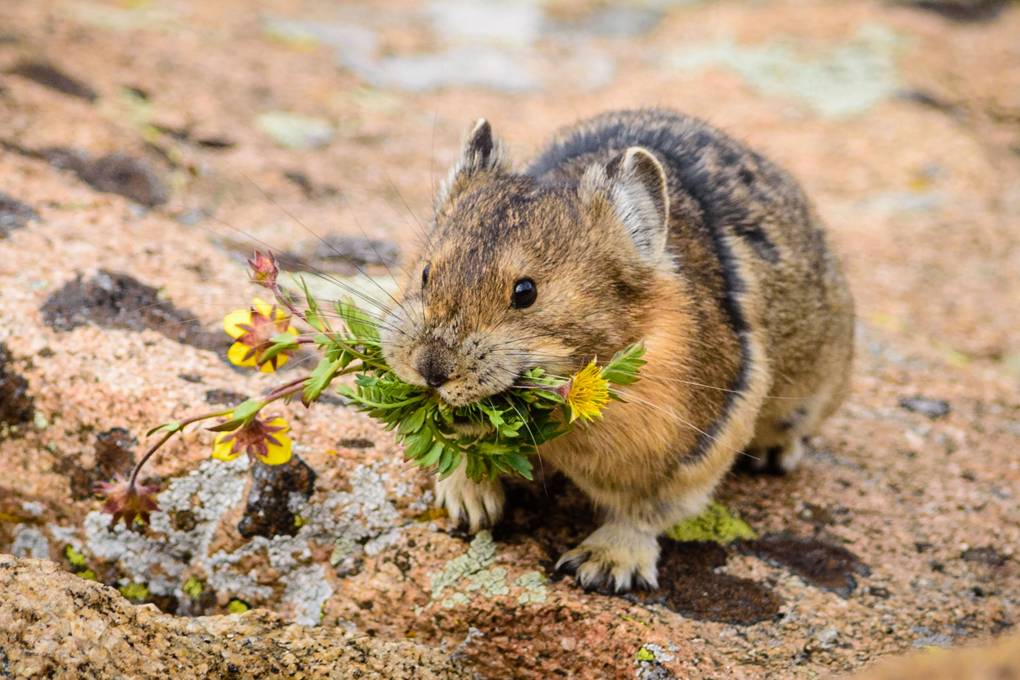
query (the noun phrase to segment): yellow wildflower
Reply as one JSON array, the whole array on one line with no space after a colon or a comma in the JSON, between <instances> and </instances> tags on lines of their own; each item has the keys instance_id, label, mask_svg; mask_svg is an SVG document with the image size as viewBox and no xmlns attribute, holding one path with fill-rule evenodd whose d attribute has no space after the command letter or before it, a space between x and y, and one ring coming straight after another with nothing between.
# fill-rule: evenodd
<instances>
[{"instance_id":1,"label":"yellow wildflower","mask_svg":"<svg viewBox=\"0 0 1020 680\"><path fill-rule=\"evenodd\" d=\"M289 461L292 454L292 441L289 435L289 424L281 417L275 416L264 420L257 417L234 431L217 433L214 443L212 457L225 461L233 460L243 453L256 458L267 465L280 465Z\"/></svg>"},{"instance_id":2,"label":"yellow wildflower","mask_svg":"<svg viewBox=\"0 0 1020 680\"><path fill-rule=\"evenodd\" d=\"M236 366L256 366L263 372L273 372L287 362L291 351L285 350L268 359L261 358L274 343L273 337L283 334L298 335L297 329L290 325L290 316L286 311L259 298L255 298L250 308L231 311L223 320L223 326L226 333L236 340L229 349L227 355L229 361Z\"/></svg>"},{"instance_id":3,"label":"yellow wildflower","mask_svg":"<svg viewBox=\"0 0 1020 680\"><path fill-rule=\"evenodd\" d=\"M601 416L602 409L609 401L609 383L602 375L601 370L593 360L572 378L565 396L565 400L571 411L570 419L571 423L579 418L585 421L589 421Z\"/></svg>"}]
</instances>

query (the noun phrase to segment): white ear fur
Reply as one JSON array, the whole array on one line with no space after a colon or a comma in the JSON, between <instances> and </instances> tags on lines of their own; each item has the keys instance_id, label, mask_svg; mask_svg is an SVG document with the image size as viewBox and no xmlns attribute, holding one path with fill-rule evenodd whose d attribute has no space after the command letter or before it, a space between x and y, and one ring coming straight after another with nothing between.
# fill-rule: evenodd
<instances>
[{"instance_id":1,"label":"white ear fur","mask_svg":"<svg viewBox=\"0 0 1020 680\"><path fill-rule=\"evenodd\" d=\"M665 251L668 232L669 198L665 171L652 153L641 147L629 147L618 161L611 162L609 168L599 165L593 165L587 169L581 180L579 190L582 201L588 202L599 196L607 198L641 256L651 262L659 260Z\"/></svg>"},{"instance_id":2,"label":"white ear fur","mask_svg":"<svg viewBox=\"0 0 1020 680\"><path fill-rule=\"evenodd\" d=\"M502 144L494 138L489 122L481 117L475 123L465 139L460 159L450 170L446 178L441 185L436 197L436 207L439 208L456 192L458 184L463 180L478 172L503 170L507 168L507 162Z\"/></svg>"}]
</instances>

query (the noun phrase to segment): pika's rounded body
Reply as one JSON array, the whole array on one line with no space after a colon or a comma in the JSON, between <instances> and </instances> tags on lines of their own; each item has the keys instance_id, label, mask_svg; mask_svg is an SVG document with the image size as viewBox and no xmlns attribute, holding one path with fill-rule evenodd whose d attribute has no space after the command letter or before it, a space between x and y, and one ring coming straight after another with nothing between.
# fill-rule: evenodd
<instances>
[{"instance_id":1,"label":"pika's rounded body","mask_svg":"<svg viewBox=\"0 0 1020 680\"><path fill-rule=\"evenodd\" d=\"M606 358L632 342L643 341L646 351L641 377L599 419L539 448L545 462L562 471L605 512L604 525L558 561L585 586L623 590L657 583L658 536L673 524L700 511L739 455L752 465L790 471L802 457L803 443L838 406L847 392L853 345L854 304L837 260L827 247L820 221L796 182L776 165L701 121L665 110L609 112L564 130L522 172L512 172L486 121L478 122L436 200L436 220L399 304L386 319L383 342L389 363L405 381L433 386L451 404L464 404L509 388L521 373L536 364L564 376L595 357ZM500 481L473 483L460 470L437 482L437 501L473 529L495 523L502 514L503 494Z\"/></svg>"}]
</instances>

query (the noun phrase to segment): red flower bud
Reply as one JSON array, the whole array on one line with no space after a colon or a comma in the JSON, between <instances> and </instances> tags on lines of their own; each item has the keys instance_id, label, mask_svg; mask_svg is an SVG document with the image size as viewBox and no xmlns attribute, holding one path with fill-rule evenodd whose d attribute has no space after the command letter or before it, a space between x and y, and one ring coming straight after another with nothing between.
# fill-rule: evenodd
<instances>
[{"instance_id":1,"label":"red flower bud","mask_svg":"<svg viewBox=\"0 0 1020 680\"><path fill-rule=\"evenodd\" d=\"M112 482L97 482L94 487L94 492L106 498L102 510L107 513L112 515L111 528L122 518L126 527L130 527L139 516L148 525L150 513L158 509L158 505L154 497L159 490L159 486L150 486L139 484L132 485L128 480L118 475Z\"/></svg>"},{"instance_id":2,"label":"red flower bud","mask_svg":"<svg viewBox=\"0 0 1020 680\"><path fill-rule=\"evenodd\" d=\"M252 281L267 288L271 288L275 287L279 269L277 261L275 257L271 252L267 254L256 250L253 254L252 258L247 261L251 271L250 276Z\"/></svg>"}]
</instances>

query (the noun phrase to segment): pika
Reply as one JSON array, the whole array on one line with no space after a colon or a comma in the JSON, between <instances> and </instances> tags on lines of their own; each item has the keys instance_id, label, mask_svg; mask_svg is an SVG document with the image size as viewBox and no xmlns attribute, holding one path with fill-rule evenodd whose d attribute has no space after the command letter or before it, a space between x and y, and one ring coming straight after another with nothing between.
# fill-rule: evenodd
<instances>
[{"instance_id":1,"label":"pika","mask_svg":"<svg viewBox=\"0 0 1020 680\"><path fill-rule=\"evenodd\" d=\"M804 442L839 405L847 392L853 351L854 304L838 260L827 246L821 221L795 180L775 164L700 120L663 109L606 113L562 130L524 170L513 170L488 121L478 120L436 198L434 219L408 283L383 322L383 352L395 372L407 382L430 387L451 405L464 405L507 389L529 368L540 365L552 374L569 375L595 357L605 359L634 341L644 342L647 362L638 380L596 421L539 447L542 462L566 474L604 514L604 524L558 560L557 568L572 572L582 587L619 591L657 587L658 536L676 522L700 512L737 457L744 454L753 466L792 470L803 457ZM436 483L437 502L474 532L501 519L505 497L501 481L471 482L462 468Z\"/></svg>"}]
</instances>

